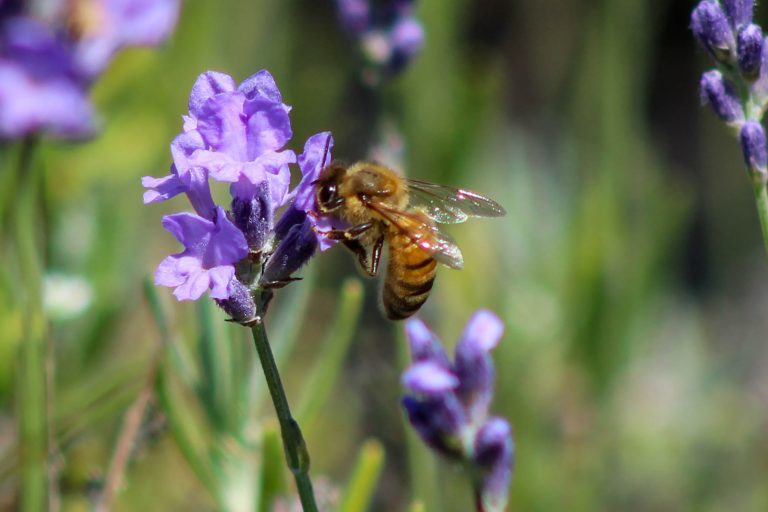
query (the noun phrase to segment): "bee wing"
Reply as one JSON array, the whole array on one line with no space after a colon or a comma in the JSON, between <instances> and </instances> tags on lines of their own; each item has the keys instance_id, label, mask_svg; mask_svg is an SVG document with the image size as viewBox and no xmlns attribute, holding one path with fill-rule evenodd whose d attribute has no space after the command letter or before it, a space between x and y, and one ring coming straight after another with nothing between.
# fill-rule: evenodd
<instances>
[{"instance_id":1,"label":"bee wing","mask_svg":"<svg viewBox=\"0 0 768 512\"><path fill-rule=\"evenodd\" d=\"M439 223L462 223L469 217L499 217L506 214L505 209L496 202L475 192L413 179L407 179L409 189L410 205L424 211L430 218Z\"/></svg>"},{"instance_id":2,"label":"bee wing","mask_svg":"<svg viewBox=\"0 0 768 512\"><path fill-rule=\"evenodd\" d=\"M406 211L398 210L380 202L371 202L367 205L397 228L423 250L428 253L438 262L455 269L463 269L463 257L460 250L452 238L436 228L422 210Z\"/></svg>"}]
</instances>

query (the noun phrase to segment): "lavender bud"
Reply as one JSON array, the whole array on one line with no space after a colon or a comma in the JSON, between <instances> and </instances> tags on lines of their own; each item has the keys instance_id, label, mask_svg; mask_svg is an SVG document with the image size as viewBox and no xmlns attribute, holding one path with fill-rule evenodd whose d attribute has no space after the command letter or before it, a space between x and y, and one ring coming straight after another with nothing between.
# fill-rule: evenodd
<instances>
[{"instance_id":1,"label":"lavender bud","mask_svg":"<svg viewBox=\"0 0 768 512\"><path fill-rule=\"evenodd\" d=\"M492 418L484 424L475 437L473 462L481 474L481 481L478 486L481 499L485 510L504 510L506 506L508 497L508 490L512 474L512 469L514 462L514 445L509 424L502 418Z\"/></svg>"},{"instance_id":2,"label":"lavender bud","mask_svg":"<svg viewBox=\"0 0 768 512\"><path fill-rule=\"evenodd\" d=\"M749 24L752 20L754 4L754 0L722 0L723 8L730 23L734 30L738 30L739 27Z\"/></svg>"},{"instance_id":3,"label":"lavender bud","mask_svg":"<svg viewBox=\"0 0 768 512\"><path fill-rule=\"evenodd\" d=\"M285 283L291 279L291 275L307 262L315 252L318 246L317 237L312 229L305 212L290 207L279 220L275 230L279 240L276 250L272 254L266 264L261 279L262 285L273 285L279 283Z\"/></svg>"},{"instance_id":4,"label":"lavender bud","mask_svg":"<svg viewBox=\"0 0 768 512\"><path fill-rule=\"evenodd\" d=\"M710 0L702 0L692 12L691 21L691 28L699 42L715 59L724 62L732 62L732 50L734 46L734 36L725 14L719 4Z\"/></svg>"},{"instance_id":5,"label":"lavender bud","mask_svg":"<svg viewBox=\"0 0 768 512\"><path fill-rule=\"evenodd\" d=\"M234 196L232 202L232 208L233 222L245 235L250 251L262 252L270 242L273 224L273 213L269 203L269 184L265 181L258 185L257 193L253 197L245 198Z\"/></svg>"},{"instance_id":6,"label":"lavender bud","mask_svg":"<svg viewBox=\"0 0 768 512\"><path fill-rule=\"evenodd\" d=\"M737 58L739 67L744 77L750 80L754 80L758 77L760 70L762 56L763 42L763 36L761 28L753 23L743 28L739 33L737 39Z\"/></svg>"},{"instance_id":7,"label":"lavender bud","mask_svg":"<svg viewBox=\"0 0 768 512\"><path fill-rule=\"evenodd\" d=\"M700 82L701 98L703 104L709 104L717 115L722 119L728 123L734 123L744 120L744 113L739 100L732 85L724 80L722 74L716 70L712 70L703 74Z\"/></svg>"},{"instance_id":8,"label":"lavender bud","mask_svg":"<svg viewBox=\"0 0 768 512\"><path fill-rule=\"evenodd\" d=\"M229 298L221 300L216 299L216 303L235 321L240 322L245 322L253 319L256 314L256 306L249 289L236 278L233 278L229 285Z\"/></svg>"},{"instance_id":9,"label":"lavender bud","mask_svg":"<svg viewBox=\"0 0 768 512\"><path fill-rule=\"evenodd\" d=\"M750 170L765 173L768 166L768 148L766 144L766 135L762 126L759 122L750 120L745 123L740 132L740 139L745 162Z\"/></svg>"}]
</instances>

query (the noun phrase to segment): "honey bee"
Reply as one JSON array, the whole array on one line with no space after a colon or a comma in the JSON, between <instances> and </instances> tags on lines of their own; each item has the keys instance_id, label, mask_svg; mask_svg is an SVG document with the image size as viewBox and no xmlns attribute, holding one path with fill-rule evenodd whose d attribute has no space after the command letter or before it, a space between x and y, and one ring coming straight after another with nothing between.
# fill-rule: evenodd
<instances>
[{"instance_id":1,"label":"honey bee","mask_svg":"<svg viewBox=\"0 0 768 512\"><path fill-rule=\"evenodd\" d=\"M455 269L463 268L463 258L460 250L451 238L436 227L436 223L462 223L469 217L499 217L505 215L505 209L495 201L471 191L405 178L393 170L374 162L359 162L349 166L334 162L322 170L314 185L319 214L343 221L350 227L319 232L332 239L340 241L355 254L364 272L370 276L377 276L383 247L386 240L389 248L388 264L383 283L383 307L387 317L393 320L402 320L416 313L427 299L435 279L437 262Z\"/></svg>"}]
</instances>

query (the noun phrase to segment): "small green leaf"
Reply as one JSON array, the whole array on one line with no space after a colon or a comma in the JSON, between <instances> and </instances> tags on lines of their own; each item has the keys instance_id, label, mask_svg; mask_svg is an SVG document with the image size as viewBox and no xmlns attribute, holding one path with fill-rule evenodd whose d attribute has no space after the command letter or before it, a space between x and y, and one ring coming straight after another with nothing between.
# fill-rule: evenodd
<instances>
[{"instance_id":1,"label":"small green leaf","mask_svg":"<svg viewBox=\"0 0 768 512\"><path fill-rule=\"evenodd\" d=\"M339 510L343 512L363 512L368 509L375 491L385 460L385 452L381 444L375 440L368 440L361 447L355 467L344 493Z\"/></svg>"}]
</instances>

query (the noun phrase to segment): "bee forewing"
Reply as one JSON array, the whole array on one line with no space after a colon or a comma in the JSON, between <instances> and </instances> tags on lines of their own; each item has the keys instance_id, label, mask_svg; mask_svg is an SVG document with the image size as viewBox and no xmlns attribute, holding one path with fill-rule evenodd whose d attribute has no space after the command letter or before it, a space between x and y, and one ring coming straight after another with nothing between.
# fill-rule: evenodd
<instances>
[{"instance_id":1,"label":"bee forewing","mask_svg":"<svg viewBox=\"0 0 768 512\"><path fill-rule=\"evenodd\" d=\"M460 223L466 221L468 217L499 217L505 215L506 211L501 205L491 199L471 191L408 178L410 205L420 209L432 219L439 223Z\"/></svg>"}]
</instances>

